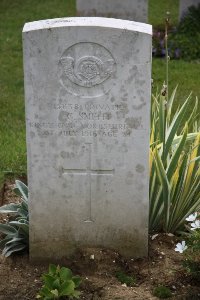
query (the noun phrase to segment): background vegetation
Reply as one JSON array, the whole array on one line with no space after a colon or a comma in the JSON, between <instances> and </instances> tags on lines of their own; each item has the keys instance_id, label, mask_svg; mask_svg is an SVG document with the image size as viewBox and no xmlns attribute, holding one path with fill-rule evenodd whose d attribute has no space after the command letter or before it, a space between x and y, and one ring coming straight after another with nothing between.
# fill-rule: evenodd
<instances>
[{"instance_id":1,"label":"background vegetation","mask_svg":"<svg viewBox=\"0 0 200 300\"><path fill-rule=\"evenodd\" d=\"M13 177L22 174L26 174L26 157L25 134L25 124L24 101L23 78L22 47L21 33L24 23L36 20L60 17L75 16L75 0L13 0L0 0L0 26L1 30L0 37L0 63L1 67L0 76L0 180L2 181L5 174L11 174ZM178 83L179 87L175 100L176 106L183 103L187 95L192 91L194 96L199 96L200 92L198 79L199 69L199 65L195 62L185 62L180 60L176 61L170 61L169 86L171 92ZM178 23L178 0L169 0L161 1L149 0L149 22L155 27L164 26L164 20L166 11L170 11L171 15L171 25L174 26ZM154 80L154 91L162 86L165 76L165 63L164 59L154 59L152 76Z\"/></svg>"}]
</instances>

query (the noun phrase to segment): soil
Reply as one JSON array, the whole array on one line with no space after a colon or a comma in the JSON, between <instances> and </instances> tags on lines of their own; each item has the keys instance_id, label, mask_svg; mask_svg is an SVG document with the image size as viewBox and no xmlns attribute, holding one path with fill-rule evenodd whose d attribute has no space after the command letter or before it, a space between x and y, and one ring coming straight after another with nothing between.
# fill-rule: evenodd
<instances>
[{"instance_id":1,"label":"soil","mask_svg":"<svg viewBox=\"0 0 200 300\"><path fill-rule=\"evenodd\" d=\"M71 260L63 260L62 265L72 269L73 274L81 276L82 282L80 287L81 293L80 300L96 300L100 299L107 300L129 300L134 299L136 300L159 299L153 295L153 289L159 285L163 285L170 288L173 296L169 299L184 299L191 300L200 299L200 285L196 282L187 274L182 265L182 255L173 251L178 240L174 235L159 234L149 236L149 257L144 259L125 259L116 252L106 249L84 249L81 253L77 253ZM29 258L27 252L20 255L16 255L6 258L0 255L0 300L25 300L34 299L42 285L41 274L48 271L48 265L34 265L29 262ZM17 202L21 200L12 192L13 182L9 181L4 184L3 200L2 203ZM127 275L135 277L136 282L131 288L119 282L116 276L116 271L122 271ZM6 222L9 216L4 215L0 215L0 222Z\"/></svg>"}]
</instances>

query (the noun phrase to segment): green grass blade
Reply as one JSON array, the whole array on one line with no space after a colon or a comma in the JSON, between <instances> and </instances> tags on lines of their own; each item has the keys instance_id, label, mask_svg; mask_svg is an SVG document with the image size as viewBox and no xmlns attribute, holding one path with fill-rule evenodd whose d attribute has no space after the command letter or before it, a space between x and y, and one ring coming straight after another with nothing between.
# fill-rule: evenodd
<instances>
[{"instance_id":1,"label":"green grass blade","mask_svg":"<svg viewBox=\"0 0 200 300\"><path fill-rule=\"evenodd\" d=\"M197 113L198 103L198 99L196 99L195 102L194 108L188 120L187 120L189 128L190 126L194 121L194 119L198 116L196 115Z\"/></svg>"},{"instance_id":2,"label":"green grass blade","mask_svg":"<svg viewBox=\"0 0 200 300\"><path fill-rule=\"evenodd\" d=\"M166 142L164 156L164 162L166 159L168 154L174 138L178 129L180 126L183 119L185 115L186 114L190 99L190 95L185 102L176 116L173 120L170 126L167 131L166 136Z\"/></svg>"},{"instance_id":3,"label":"green grass blade","mask_svg":"<svg viewBox=\"0 0 200 300\"><path fill-rule=\"evenodd\" d=\"M192 133L188 133L187 135L186 142L193 142L199 133L198 132L194 132ZM182 135L181 135L174 137L172 144L172 146L173 146L179 143L182 138Z\"/></svg>"},{"instance_id":4,"label":"green grass blade","mask_svg":"<svg viewBox=\"0 0 200 300\"><path fill-rule=\"evenodd\" d=\"M188 131L188 128L187 123L186 123L183 136L178 145L175 151L174 152L167 169L167 177L169 181L170 181L174 173L177 166L177 163L180 156L184 148Z\"/></svg>"},{"instance_id":5,"label":"green grass blade","mask_svg":"<svg viewBox=\"0 0 200 300\"><path fill-rule=\"evenodd\" d=\"M164 206L164 212L165 216L164 225L166 231L167 231L169 219L170 203L170 188L167 176L161 159L157 150L155 152L155 157L156 167L158 174L158 176L162 185L162 194Z\"/></svg>"},{"instance_id":6,"label":"green grass blade","mask_svg":"<svg viewBox=\"0 0 200 300\"><path fill-rule=\"evenodd\" d=\"M160 98L159 113L159 130L160 142L164 143L165 141L165 102L164 104L165 99L162 95Z\"/></svg>"},{"instance_id":7,"label":"green grass blade","mask_svg":"<svg viewBox=\"0 0 200 300\"><path fill-rule=\"evenodd\" d=\"M170 123L172 111L173 106L175 97L177 91L178 85L177 85L173 91L169 100L167 104L167 117L166 115L167 127L168 127Z\"/></svg>"}]
</instances>

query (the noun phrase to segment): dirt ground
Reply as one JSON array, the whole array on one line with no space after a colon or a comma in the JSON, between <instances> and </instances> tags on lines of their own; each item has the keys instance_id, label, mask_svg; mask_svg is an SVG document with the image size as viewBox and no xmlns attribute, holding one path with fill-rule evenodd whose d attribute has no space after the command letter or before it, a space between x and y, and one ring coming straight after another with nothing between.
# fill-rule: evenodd
<instances>
[{"instance_id":1,"label":"dirt ground","mask_svg":"<svg viewBox=\"0 0 200 300\"><path fill-rule=\"evenodd\" d=\"M174 296L169 299L182 299L191 300L200 299L200 286L186 274L182 266L182 255L173 251L178 240L174 235L160 234L156 236L149 236L149 257L145 259L125 259L115 252L107 249L84 249L81 253L77 253L71 260L63 260L62 265L71 268L74 275L79 275L83 279L80 287L81 293L80 300L96 300L100 299L107 300L129 300L134 299L136 300L159 299L153 296L153 292L154 288L161 284L169 288ZM22 254L6 258L0 255L0 300L23 300L34 299L42 284L41 278L41 274L48 271L48 265L32 265L29 261L28 254ZM12 193L13 182L7 182L4 187L2 203L15 202L20 200ZM116 271L123 271L125 274L136 277L136 282L132 287L128 287L117 280L116 275ZM0 222L5 222L8 217L4 215L0 215Z\"/></svg>"}]
</instances>

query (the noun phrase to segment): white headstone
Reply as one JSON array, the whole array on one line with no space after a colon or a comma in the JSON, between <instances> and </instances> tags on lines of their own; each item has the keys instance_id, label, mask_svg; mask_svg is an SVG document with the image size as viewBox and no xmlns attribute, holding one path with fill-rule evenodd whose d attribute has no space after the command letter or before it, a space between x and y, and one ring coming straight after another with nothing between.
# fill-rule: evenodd
<instances>
[{"instance_id":1,"label":"white headstone","mask_svg":"<svg viewBox=\"0 0 200 300\"><path fill-rule=\"evenodd\" d=\"M58 259L72 254L76 248L89 247L105 247L114 249L126 256L136 257L148 255L148 212L149 172L148 168L151 79L151 35L152 29L150 25L113 19L95 18L66 18L40 21L25 24L23 32L27 138L28 162L28 175L30 210L30 259Z\"/></svg>"},{"instance_id":2,"label":"white headstone","mask_svg":"<svg viewBox=\"0 0 200 300\"><path fill-rule=\"evenodd\" d=\"M77 14L80 16L95 16L106 17L117 18L136 21L139 22L147 22L148 18L148 0L76 0L76 4Z\"/></svg>"},{"instance_id":3,"label":"white headstone","mask_svg":"<svg viewBox=\"0 0 200 300\"><path fill-rule=\"evenodd\" d=\"M187 12L189 7L192 6L198 6L200 4L200 0L180 0L179 9L179 19L181 19Z\"/></svg>"}]
</instances>

